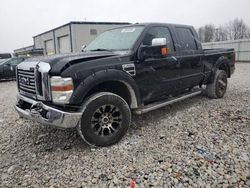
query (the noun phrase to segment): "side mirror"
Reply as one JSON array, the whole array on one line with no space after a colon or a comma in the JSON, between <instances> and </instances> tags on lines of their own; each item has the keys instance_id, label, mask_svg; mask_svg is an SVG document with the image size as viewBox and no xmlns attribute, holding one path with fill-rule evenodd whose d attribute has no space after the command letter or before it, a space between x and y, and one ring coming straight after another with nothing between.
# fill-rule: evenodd
<instances>
[{"instance_id":1,"label":"side mirror","mask_svg":"<svg viewBox=\"0 0 250 188\"><path fill-rule=\"evenodd\" d=\"M141 46L138 51L138 58L140 61L144 61L145 59L152 58L158 59L159 58L163 58L167 56L167 53L166 38L154 38L152 41L152 46Z\"/></svg>"},{"instance_id":2,"label":"side mirror","mask_svg":"<svg viewBox=\"0 0 250 188\"><path fill-rule=\"evenodd\" d=\"M166 38L156 38L152 39L152 46L166 46L167 45Z\"/></svg>"}]
</instances>

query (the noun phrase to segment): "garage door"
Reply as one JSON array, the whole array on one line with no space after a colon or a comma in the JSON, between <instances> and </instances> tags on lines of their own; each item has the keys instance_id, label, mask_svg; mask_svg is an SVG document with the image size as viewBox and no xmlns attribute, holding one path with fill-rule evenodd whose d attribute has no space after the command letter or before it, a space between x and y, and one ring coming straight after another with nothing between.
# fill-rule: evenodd
<instances>
[{"instance_id":1,"label":"garage door","mask_svg":"<svg viewBox=\"0 0 250 188\"><path fill-rule=\"evenodd\" d=\"M54 47L53 40L49 40L45 41L45 52L47 55L51 55L54 54Z\"/></svg>"},{"instance_id":2,"label":"garage door","mask_svg":"<svg viewBox=\"0 0 250 188\"><path fill-rule=\"evenodd\" d=\"M71 52L70 41L70 39L68 35L60 37L58 37L58 43L59 49L59 53L67 53Z\"/></svg>"}]
</instances>

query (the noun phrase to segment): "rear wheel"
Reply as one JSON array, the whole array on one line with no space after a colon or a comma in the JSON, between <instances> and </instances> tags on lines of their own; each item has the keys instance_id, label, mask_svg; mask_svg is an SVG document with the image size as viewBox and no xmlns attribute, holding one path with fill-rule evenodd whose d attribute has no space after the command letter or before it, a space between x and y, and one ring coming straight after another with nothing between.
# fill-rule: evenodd
<instances>
[{"instance_id":1,"label":"rear wheel","mask_svg":"<svg viewBox=\"0 0 250 188\"><path fill-rule=\"evenodd\" d=\"M85 109L80 123L78 129L80 135L87 143L91 145L102 146L108 146L117 143L124 136L127 131L130 124L131 118L131 114L130 109L128 105L124 99L119 96L112 93L106 92L102 92L93 95L89 98L85 104Z\"/></svg>"},{"instance_id":2,"label":"rear wheel","mask_svg":"<svg viewBox=\"0 0 250 188\"><path fill-rule=\"evenodd\" d=\"M207 85L206 88L206 92L208 96L208 97L218 99L216 98L221 98L225 95L227 87L227 75L225 71L223 70L217 70L215 73L213 80L213 82Z\"/></svg>"}]
</instances>

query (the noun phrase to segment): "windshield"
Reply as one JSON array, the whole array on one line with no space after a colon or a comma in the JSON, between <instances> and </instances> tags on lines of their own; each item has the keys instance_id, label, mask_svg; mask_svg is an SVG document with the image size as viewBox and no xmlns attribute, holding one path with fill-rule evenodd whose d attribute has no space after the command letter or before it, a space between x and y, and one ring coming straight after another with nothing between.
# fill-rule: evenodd
<instances>
[{"instance_id":1,"label":"windshield","mask_svg":"<svg viewBox=\"0 0 250 188\"><path fill-rule=\"evenodd\" d=\"M87 46L84 50L85 51L113 50L127 50L131 49L139 36L144 28L143 26L134 26L132 27L126 27L109 30L101 34Z\"/></svg>"}]
</instances>

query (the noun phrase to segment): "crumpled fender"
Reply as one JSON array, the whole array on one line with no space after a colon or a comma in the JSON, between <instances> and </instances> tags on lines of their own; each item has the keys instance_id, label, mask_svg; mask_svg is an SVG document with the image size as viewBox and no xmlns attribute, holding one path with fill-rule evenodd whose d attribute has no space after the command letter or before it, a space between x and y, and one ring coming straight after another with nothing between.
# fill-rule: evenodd
<instances>
[{"instance_id":1,"label":"crumpled fender","mask_svg":"<svg viewBox=\"0 0 250 188\"><path fill-rule=\"evenodd\" d=\"M131 105L130 103L131 108L135 108L139 106L141 103L140 97L139 90L133 78L128 74L122 71L113 69L108 69L106 70L98 71L84 79L79 85L74 92L70 100L70 104L77 105L79 105L83 104L87 94L91 89L100 84L109 81L118 81L126 85L130 93L132 101Z\"/></svg>"}]
</instances>

